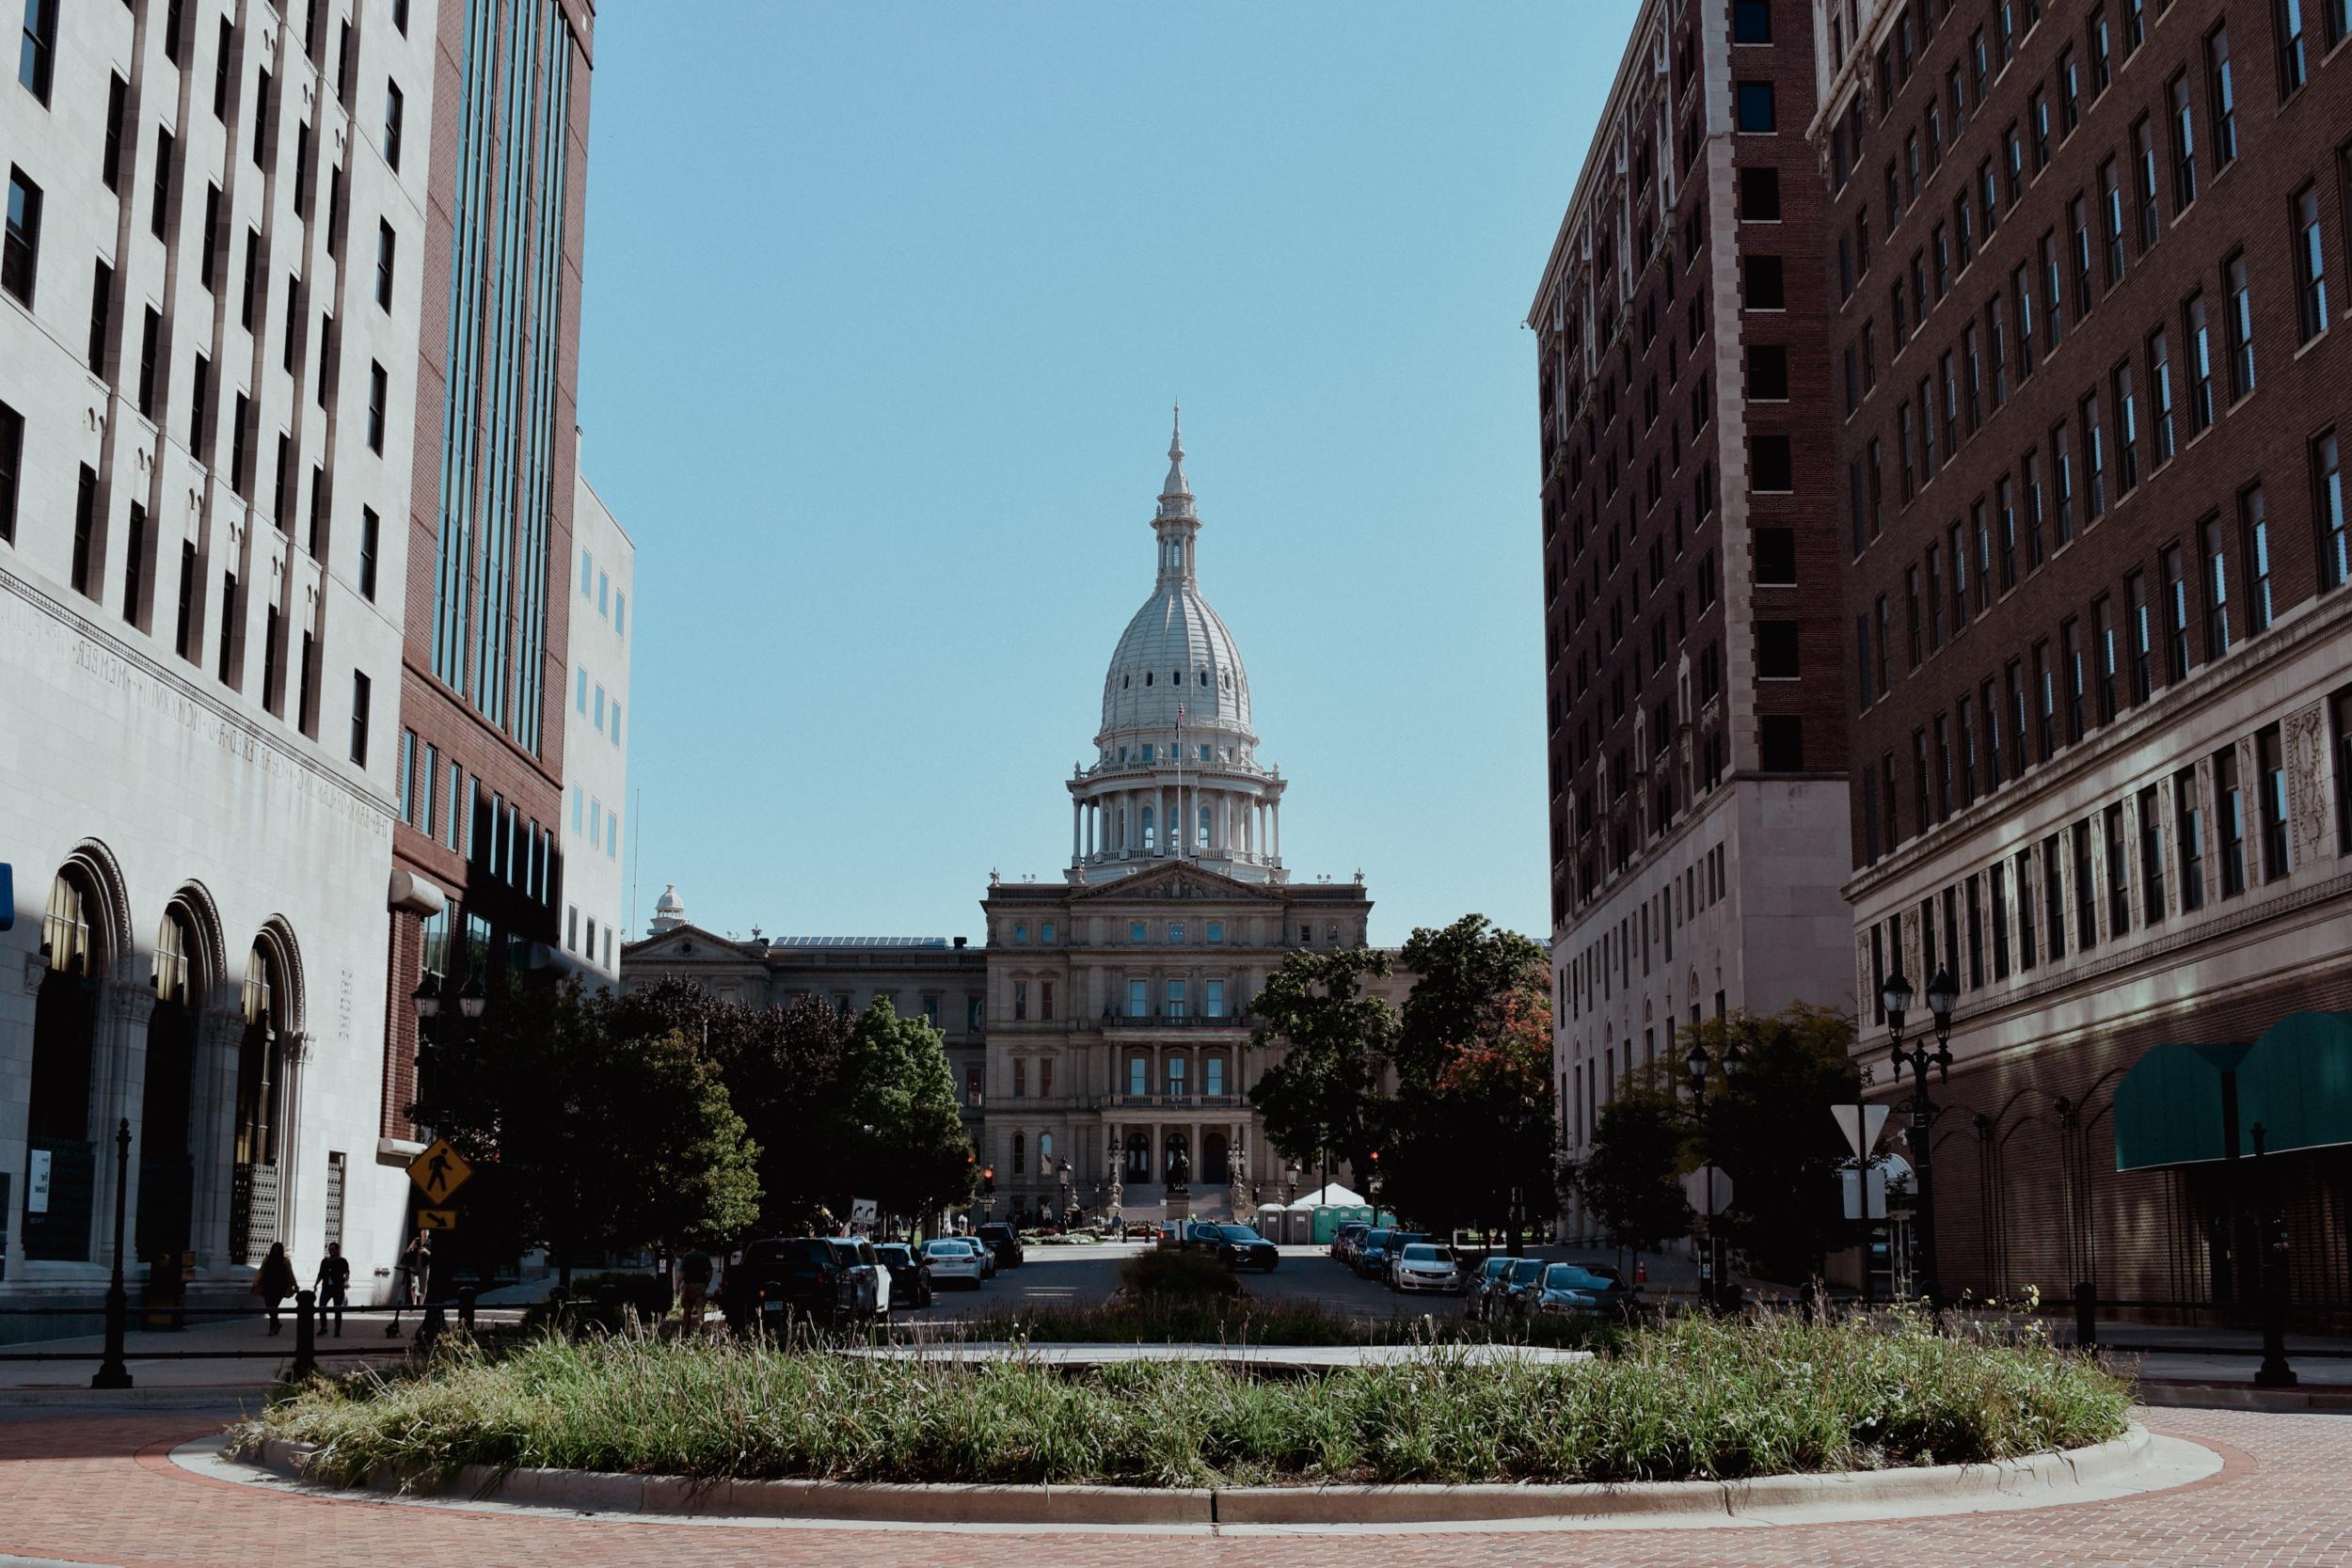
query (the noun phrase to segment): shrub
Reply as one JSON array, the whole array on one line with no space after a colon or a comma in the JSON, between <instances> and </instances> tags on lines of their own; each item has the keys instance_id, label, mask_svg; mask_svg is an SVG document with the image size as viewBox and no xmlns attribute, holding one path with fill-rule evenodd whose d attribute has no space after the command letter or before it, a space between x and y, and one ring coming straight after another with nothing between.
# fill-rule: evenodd
<instances>
[{"instance_id":1,"label":"shrub","mask_svg":"<svg viewBox=\"0 0 2352 1568\"><path fill-rule=\"evenodd\" d=\"M806 1340L694 1343L632 1338L535 1340L501 1357L460 1341L425 1368L388 1378L367 1372L293 1390L232 1433L240 1446L275 1436L316 1445L313 1473L344 1483L386 1465L542 1466L712 1477L1129 1485L1460 1481L1550 1482L1706 1478L1984 1461L2108 1440L2126 1429L2129 1388L2102 1366L2056 1349L2030 1330L2009 1342L1991 1330L1945 1337L1915 1318L1844 1319L1823 1324L1768 1315L1753 1324L1695 1317L1629 1333L1616 1353L1582 1364L1475 1363L1441 1350L1415 1363L1263 1382L1216 1364L1136 1362L1071 1375L1025 1360L917 1364L815 1350Z\"/></svg>"}]
</instances>

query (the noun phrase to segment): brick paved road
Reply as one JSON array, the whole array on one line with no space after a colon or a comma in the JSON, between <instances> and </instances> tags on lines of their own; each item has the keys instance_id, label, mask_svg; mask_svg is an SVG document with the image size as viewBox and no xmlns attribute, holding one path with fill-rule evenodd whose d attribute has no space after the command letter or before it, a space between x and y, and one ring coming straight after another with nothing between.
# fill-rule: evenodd
<instances>
[{"instance_id":1,"label":"brick paved road","mask_svg":"<svg viewBox=\"0 0 2352 1568\"><path fill-rule=\"evenodd\" d=\"M1645 1568L1664 1564L1789 1565L1902 1563L1907 1568L2042 1564L2074 1568L2122 1565L2341 1564L2352 1560L2352 1418L2206 1411L2156 1411L2151 1426L2221 1448L2230 1462L2218 1477L2179 1491L2110 1503L1916 1522L1667 1532L1634 1530L1565 1534L1388 1534L1374 1547L1361 1537L1211 1538L1110 1534L1045 1541L1035 1535L730 1528L677 1524L618 1524L289 1497L196 1477L170 1463L169 1449L214 1428L201 1416L166 1411L70 1416L21 1410L0 1418L0 1554L135 1568L457 1564L469 1568L762 1563L784 1566L877 1561L914 1568L1031 1567L1044 1552L1080 1550L1093 1568L1302 1568L1309 1564L1411 1565Z\"/></svg>"}]
</instances>

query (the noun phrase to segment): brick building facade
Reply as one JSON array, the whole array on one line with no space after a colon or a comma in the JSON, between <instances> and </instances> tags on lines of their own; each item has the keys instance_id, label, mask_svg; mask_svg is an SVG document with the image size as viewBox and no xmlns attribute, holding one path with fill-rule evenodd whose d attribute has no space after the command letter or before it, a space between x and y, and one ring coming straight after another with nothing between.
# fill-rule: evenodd
<instances>
[{"instance_id":1,"label":"brick building facade","mask_svg":"<svg viewBox=\"0 0 2352 1568\"><path fill-rule=\"evenodd\" d=\"M418 1032L412 992L427 974L454 985L554 962L561 946L563 781L577 452L576 398L594 7L590 0L450 0L438 33L429 125L417 126L429 165L429 227L411 245L425 284L417 390L419 435L408 510L406 602L386 1017L381 1159L401 1163L415 1148L404 1109L414 1100Z\"/></svg>"},{"instance_id":2,"label":"brick building facade","mask_svg":"<svg viewBox=\"0 0 2352 1568\"><path fill-rule=\"evenodd\" d=\"M1566 1148L1577 1155L1627 1073L1677 1054L1676 1028L1727 1010L1772 1011L1793 1001L1851 1006L1841 881L1849 866L1845 674L1838 626L1833 431L1814 415L1830 393L1818 346L1827 323L1822 193L1805 132L1814 111L1813 18L1804 0L1652 0L1640 13L1529 317L1538 353L1557 1074Z\"/></svg>"},{"instance_id":3,"label":"brick building facade","mask_svg":"<svg viewBox=\"0 0 2352 1568\"><path fill-rule=\"evenodd\" d=\"M1898 969L1919 990L1940 967L1958 982L1953 1069L1933 1130L1943 1288L2050 1292L2088 1279L2108 1299L2229 1304L2248 1293L2252 1177L2233 1131L2227 1159L2118 1170L2132 1127L2116 1091L2158 1043L2252 1041L2283 1015L2352 1004L2342 962L2351 887L2352 610L2337 431L2352 440L2352 370L2340 323L2352 150L2352 65L2344 4L2296 0L1817 0L1822 107L1811 130L1831 193L1829 372L1848 582L1843 657L1853 683L1854 989L1865 999L1860 1051L1886 1081L1881 982ZM2317 1148L2280 1154L2269 1178L2292 1197L2297 1301L2352 1303L2344 1219L2352 1161Z\"/></svg>"}]
</instances>

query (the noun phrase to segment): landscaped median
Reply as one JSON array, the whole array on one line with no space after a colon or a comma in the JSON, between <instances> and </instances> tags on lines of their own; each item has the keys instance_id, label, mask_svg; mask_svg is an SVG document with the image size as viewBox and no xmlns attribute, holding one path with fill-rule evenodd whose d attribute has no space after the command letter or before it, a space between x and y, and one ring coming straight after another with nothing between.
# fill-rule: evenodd
<instances>
[{"instance_id":1,"label":"landscaped median","mask_svg":"<svg viewBox=\"0 0 2352 1568\"><path fill-rule=\"evenodd\" d=\"M1439 1346L1422 1361L1265 1380L1219 1365L1161 1361L1067 1371L1012 1359L956 1365L838 1355L818 1345L691 1344L644 1338L539 1339L498 1355L458 1344L417 1373L319 1383L291 1393L231 1433L241 1452L297 1463L306 1479L343 1485L390 1481L424 1489L480 1465L479 1477L552 1470L679 1480L639 1490L681 1497L757 1481L1184 1489L1751 1481L1763 1477L1984 1464L2118 1443L2128 1432L2129 1389L2102 1368L2026 1336L1970 1330L1953 1338L1904 1318L1816 1323L1772 1316L1752 1323L1692 1318L1632 1332L1599 1358L1566 1366L1504 1359L1473 1364Z\"/></svg>"}]
</instances>

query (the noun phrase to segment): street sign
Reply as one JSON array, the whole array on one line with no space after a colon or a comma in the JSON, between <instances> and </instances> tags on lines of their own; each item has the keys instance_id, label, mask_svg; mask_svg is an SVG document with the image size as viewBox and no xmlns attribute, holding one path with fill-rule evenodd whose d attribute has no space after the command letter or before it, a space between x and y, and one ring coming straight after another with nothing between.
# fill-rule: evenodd
<instances>
[{"instance_id":1,"label":"street sign","mask_svg":"<svg viewBox=\"0 0 2352 1568\"><path fill-rule=\"evenodd\" d=\"M27 1214L45 1214L49 1212L54 1150L36 1148L30 1151L26 1210Z\"/></svg>"},{"instance_id":2,"label":"street sign","mask_svg":"<svg viewBox=\"0 0 2352 1568\"><path fill-rule=\"evenodd\" d=\"M1694 1211L1702 1216L1723 1214L1731 1207L1734 1184L1728 1175L1718 1167L1708 1165L1687 1175L1682 1180L1683 1189Z\"/></svg>"},{"instance_id":3,"label":"street sign","mask_svg":"<svg viewBox=\"0 0 2352 1568\"><path fill-rule=\"evenodd\" d=\"M1886 1216L1886 1172L1883 1165L1873 1164L1862 1169L1848 1167L1840 1170L1845 1217L1850 1220L1883 1220Z\"/></svg>"},{"instance_id":4,"label":"street sign","mask_svg":"<svg viewBox=\"0 0 2352 1568\"><path fill-rule=\"evenodd\" d=\"M1867 1160L1878 1142L1889 1115L1889 1107L1880 1104L1840 1104L1831 1106L1833 1116L1857 1159Z\"/></svg>"},{"instance_id":5,"label":"street sign","mask_svg":"<svg viewBox=\"0 0 2352 1568\"><path fill-rule=\"evenodd\" d=\"M452 1231L457 1227L457 1211L451 1209L421 1209L417 1212L417 1222L420 1229L433 1231Z\"/></svg>"},{"instance_id":6,"label":"street sign","mask_svg":"<svg viewBox=\"0 0 2352 1568\"><path fill-rule=\"evenodd\" d=\"M853 1226L872 1227L879 1222L878 1200L852 1198L850 1208L850 1218Z\"/></svg>"},{"instance_id":7,"label":"street sign","mask_svg":"<svg viewBox=\"0 0 2352 1568\"><path fill-rule=\"evenodd\" d=\"M471 1166L443 1139L437 1138L434 1143L421 1152L406 1168L413 1181L428 1200L438 1202L448 1198L470 1178Z\"/></svg>"}]
</instances>

